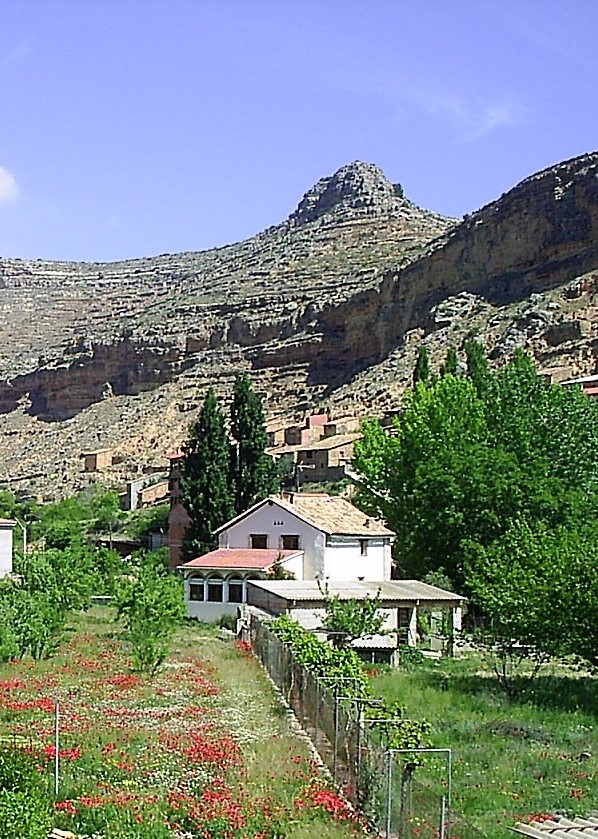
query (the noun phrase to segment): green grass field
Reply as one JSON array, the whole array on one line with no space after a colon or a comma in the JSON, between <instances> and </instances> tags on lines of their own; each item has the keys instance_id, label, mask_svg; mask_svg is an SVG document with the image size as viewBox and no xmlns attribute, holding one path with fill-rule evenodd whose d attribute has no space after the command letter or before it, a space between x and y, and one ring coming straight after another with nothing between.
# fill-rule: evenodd
<instances>
[{"instance_id":1,"label":"green grass field","mask_svg":"<svg viewBox=\"0 0 598 839\"><path fill-rule=\"evenodd\" d=\"M399 671L378 675L373 681L373 690L388 699L400 701L409 717L425 718L431 723L430 746L453 749L453 810L457 820L454 831L458 835L478 831L489 837L507 837L507 827L534 814L559 811L580 815L598 807L598 679L561 668L543 674L512 699L500 691L486 661L477 653L466 657L411 665ZM415 772L425 784L432 775L432 760Z\"/></svg>"}]
</instances>

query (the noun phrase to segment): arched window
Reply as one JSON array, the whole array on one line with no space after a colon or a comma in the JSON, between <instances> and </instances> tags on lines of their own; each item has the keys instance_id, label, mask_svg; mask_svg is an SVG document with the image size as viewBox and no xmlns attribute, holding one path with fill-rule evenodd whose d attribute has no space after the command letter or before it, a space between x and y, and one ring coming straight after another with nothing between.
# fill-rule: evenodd
<instances>
[{"instance_id":1,"label":"arched window","mask_svg":"<svg viewBox=\"0 0 598 839\"><path fill-rule=\"evenodd\" d=\"M189 601L204 602L204 579L197 577L192 577L189 581Z\"/></svg>"},{"instance_id":2,"label":"arched window","mask_svg":"<svg viewBox=\"0 0 598 839\"><path fill-rule=\"evenodd\" d=\"M244 584L242 579L238 578L230 578L228 581L228 602L233 603L244 603Z\"/></svg>"},{"instance_id":3,"label":"arched window","mask_svg":"<svg viewBox=\"0 0 598 839\"><path fill-rule=\"evenodd\" d=\"M207 602L223 602L223 582L222 578L214 576L209 578L207 581L207 596L206 598Z\"/></svg>"}]
</instances>

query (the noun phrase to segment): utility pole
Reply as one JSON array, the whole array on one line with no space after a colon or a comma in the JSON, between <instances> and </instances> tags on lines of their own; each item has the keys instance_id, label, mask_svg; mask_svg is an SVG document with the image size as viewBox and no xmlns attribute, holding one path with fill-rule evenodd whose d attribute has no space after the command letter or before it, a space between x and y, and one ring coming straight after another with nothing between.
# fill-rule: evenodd
<instances>
[{"instance_id":1,"label":"utility pole","mask_svg":"<svg viewBox=\"0 0 598 839\"><path fill-rule=\"evenodd\" d=\"M14 519L22 531L23 556L25 559L27 551L27 531L26 524L19 520L18 518L14 517Z\"/></svg>"}]
</instances>

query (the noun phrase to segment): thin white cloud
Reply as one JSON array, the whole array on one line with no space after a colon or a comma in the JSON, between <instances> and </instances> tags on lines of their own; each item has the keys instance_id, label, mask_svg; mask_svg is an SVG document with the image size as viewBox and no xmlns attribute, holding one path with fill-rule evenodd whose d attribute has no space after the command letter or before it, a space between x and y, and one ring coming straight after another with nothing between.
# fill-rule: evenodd
<instances>
[{"instance_id":1,"label":"thin white cloud","mask_svg":"<svg viewBox=\"0 0 598 839\"><path fill-rule=\"evenodd\" d=\"M522 108L511 102L486 102L479 98L467 100L459 95L417 90L406 93L405 97L428 113L444 120L457 132L463 142L475 142L501 127L516 124L520 120L522 113Z\"/></svg>"},{"instance_id":2,"label":"thin white cloud","mask_svg":"<svg viewBox=\"0 0 598 839\"><path fill-rule=\"evenodd\" d=\"M15 177L6 169L0 166L0 204L9 202L15 200L19 197L19 188Z\"/></svg>"}]
</instances>

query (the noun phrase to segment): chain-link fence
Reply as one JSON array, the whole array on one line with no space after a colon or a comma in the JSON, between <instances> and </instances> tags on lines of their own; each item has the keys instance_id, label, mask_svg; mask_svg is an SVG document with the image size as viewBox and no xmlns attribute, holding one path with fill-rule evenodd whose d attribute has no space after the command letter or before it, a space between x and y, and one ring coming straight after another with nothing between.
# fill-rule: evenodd
<instances>
[{"instance_id":1,"label":"chain-link fence","mask_svg":"<svg viewBox=\"0 0 598 839\"><path fill-rule=\"evenodd\" d=\"M376 722L393 722L371 719L373 701L351 695L349 680L319 679L304 667L295 662L289 648L278 639L256 616L252 615L250 633L252 648L306 732L335 783L381 835L403 839L450 839L456 816L451 811L451 753L449 749L407 750L389 749L384 741L384 726L376 726ZM482 835L459 820L459 839L482 839ZM363 711L367 704L368 714Z\"/></svg>"}]
</instances>

